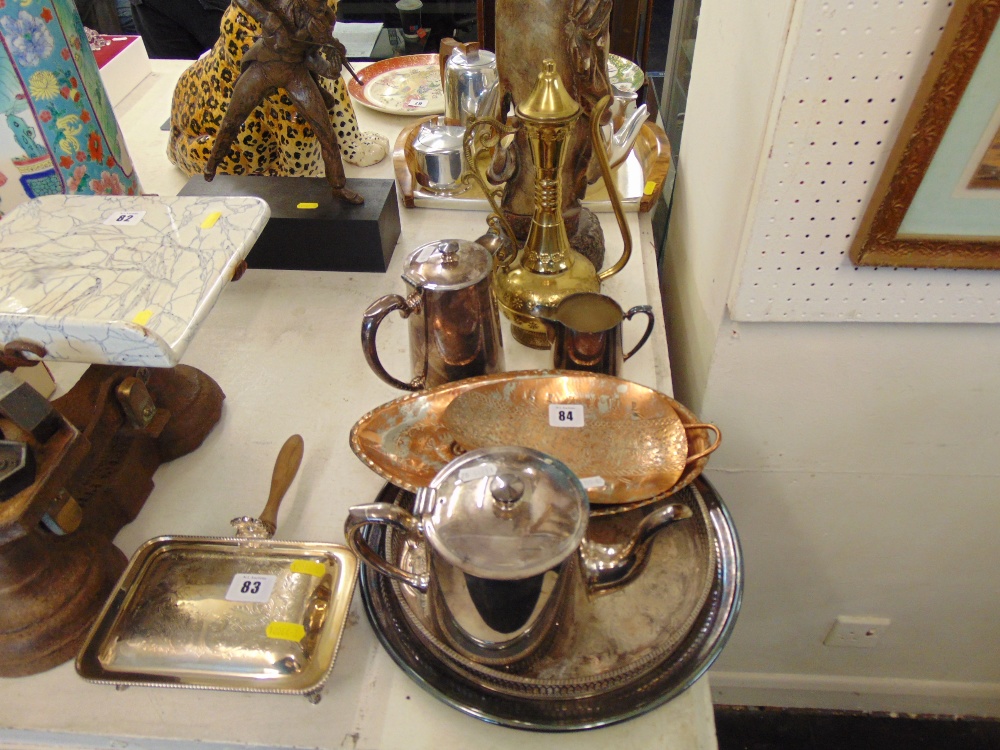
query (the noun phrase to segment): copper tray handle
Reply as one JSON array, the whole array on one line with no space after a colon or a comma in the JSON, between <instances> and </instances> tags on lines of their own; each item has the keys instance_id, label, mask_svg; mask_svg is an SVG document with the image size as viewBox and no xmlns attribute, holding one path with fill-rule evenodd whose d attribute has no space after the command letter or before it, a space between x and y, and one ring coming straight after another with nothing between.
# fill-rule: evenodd
<instances>
[{"instance_id":1,"label":"copper tray handle","mask_svg":"<svg viewBox=\"0 0 1000 750\"><path fill-rule=\"evenodd\" d=\"M715 440L709 447L698 453L687 457L685 464L690 464L713 453L721 444L721 432L716 425L709 423L696 423L692 424L684 424L684 431L699 429L706 429L715 432Z\"/></svg>"}]
</instances>

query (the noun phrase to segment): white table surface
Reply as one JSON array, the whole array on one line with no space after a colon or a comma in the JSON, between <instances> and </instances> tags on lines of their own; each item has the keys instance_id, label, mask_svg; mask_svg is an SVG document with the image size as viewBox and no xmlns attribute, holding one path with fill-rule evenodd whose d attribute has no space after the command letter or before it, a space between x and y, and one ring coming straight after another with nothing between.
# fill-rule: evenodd
<instances>
[{"instance_id":1,"label":"white table surface","mask_svg":"<svg viewBox=\"0 0 1000 750\"><path fill-rule=\"evenodd\" d=\"M227 396L221 421L197 451L160 467L154 478L155 487L139 517L121 531L114 542L128 556L147 538L165 534L228 535L232 516L259 513L266 499L274 457L289 434L300 433L305 441L304 463L278 514L278 538L343 543L343 523L349 505L371 501L384 483L352 454L348 441L349 429L367 410L403 394L378 380L363 361L359 333L363 310L380 295L405 291L399 274L405 256L420 244L443 237L474 239L485 231L485 216L470 212L401 208L403 231L387 274L253 270L226 289L182 360L216 378ZM121 691L81 680L70 662L33 677L0 680L0 746L7 748L61 747L135 749L236 747L390 749L588 748L660 748L701 750L716 747L712 707L706 678L660 708L621 724L584 732L536 733L495 726L467 716L433 697L404 673L377 642L356 593L336 664L318 705L290 696L136 687ZM120 104L119 118L145 191L174 195L188 179L165 159L167 133L159 128L168 119L173 82L187 63L153 60L153 74ZM627 307L650 300L660 310L654 248L648 214L631 216L634 256L624 271L604 284L604 291ZM624 377L669 393L671 382L664 329L659 319L652 340L624 366ZM380 353L389 370L408 376L406 322L393 315L379 331ZM547 366L547 354L514 343L505 324L507 369ZM362 128L395 133L408 120L356 106ZM391 159L364 170L347 165L347 177L392 178ZM622 244L612 215L603 216L609 258L616 258Z\"/></svg>"}]
</instances>

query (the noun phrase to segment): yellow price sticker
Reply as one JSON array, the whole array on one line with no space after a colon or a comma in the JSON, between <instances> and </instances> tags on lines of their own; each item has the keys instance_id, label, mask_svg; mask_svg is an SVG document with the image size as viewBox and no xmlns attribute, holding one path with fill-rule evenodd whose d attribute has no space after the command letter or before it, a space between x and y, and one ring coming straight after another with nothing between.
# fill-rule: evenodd
<instances>
[{"instance_id":1,"label":"yellow price sticker","mask_svg":"<svg viewBox=\"0 0 1000 750\"><path fill-rule=\"evenodd\" d=\"M221 218L222 214L220 211L216 211L209 214L203 221L201 225L201 229L209 229L213 227L217 222Z\"/></svg>"},{"instance_id":2,"label":"yellow price sticker","mask_svg":"<svg viewBox=\"0 0 1000 750\"><path fill-rule=\"evenodd\" d=\"M144 326L147 325L153 316L153 310L145 309L136 314L132 319L132 322L140 326Z\"/></svg>"},{"instance_id":3,"label":"yellow price sticker","mask_svg":"<svg viewBox=\"0 0 1000 750\"><path fill-rule=\"evenodd\" d=\"M290 565L291 572L305 574L317 577L323 577L326 573L326 566L322 563L310 560L295 560Z\"/></svg>"},{"instance_id":4,"label":"yellow price sticker","mask_svg":"<svg viewBox=\"0 0 1000 750\"><path fill-rule=\"evenodd\" d=\"M656 182L651 180L645 183L644 188L644 195L649 196L653 194L656 188Z\"/></svg>"},{"instance_id":5,"label":"yellow price sticker","mask_svg":"<svg viewBox=\"0 0 1000 750\"><path fill-rule=\"evenodd\" d=\"M315 202L299 202L296 207L300 209L314 209L318 208L319 204Z\"/></svg>"},{"instance_id":6,"label":"yellow price sticker","mask_svg":"<svg viewBox=\"0 0 1000 750\"><path fill-rule=\"evenodd\" d=\"M266 634L268 638L299 642L305 637L306 633L304 626L298 623L284 622L276 621L268 624L266 628Z\"/></svg>"}]
</instances>

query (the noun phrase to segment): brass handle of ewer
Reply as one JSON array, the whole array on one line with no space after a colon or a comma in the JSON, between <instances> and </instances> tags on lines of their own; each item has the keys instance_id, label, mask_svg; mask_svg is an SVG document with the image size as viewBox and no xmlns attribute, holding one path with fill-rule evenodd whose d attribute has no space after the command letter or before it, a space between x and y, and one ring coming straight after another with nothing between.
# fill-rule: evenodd
<instances>
[{"instance_id":1,"label":"brass handle of ewer","mask_svg":"<svg viewBox=\"0 0 1000 750\"><path fill-rule=\"evenodd\" d=\"M591 113L591 138L594 152L598 159L602 175L623 240L623 251L617 262L611 267L597 274L599 280L603 281L621 271L630 258L632 246L631 234L624 213L620 198L613 182L613 177L601 134L599 122L613 97L606 95L595 105Z\"/></svg>"}]
</instances>

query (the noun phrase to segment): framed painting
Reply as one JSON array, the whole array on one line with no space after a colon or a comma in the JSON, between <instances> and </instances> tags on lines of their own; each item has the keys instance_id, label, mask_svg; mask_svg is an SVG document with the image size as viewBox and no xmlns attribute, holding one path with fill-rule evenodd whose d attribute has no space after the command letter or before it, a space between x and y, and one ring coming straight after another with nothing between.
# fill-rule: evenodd
<instances>
[{"instance_id":1,"label":"framed painting","mask_svg":"<svg viewBox=\"0 0 1000 750\"><path fill-rule=\"evenodd\" d=\"M956 0L941 38L866 211L849 253L856 265L883 266L1000 269L1000 61L1000 35L997 31L1000 0Z\"/></svg>"}]
</instances>

